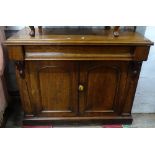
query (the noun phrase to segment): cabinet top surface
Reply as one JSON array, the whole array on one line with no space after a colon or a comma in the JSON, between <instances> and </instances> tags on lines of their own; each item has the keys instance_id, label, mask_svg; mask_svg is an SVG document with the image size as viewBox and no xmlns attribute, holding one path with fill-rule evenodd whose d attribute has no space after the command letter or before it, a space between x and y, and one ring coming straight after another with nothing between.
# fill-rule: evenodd
<instances>
[{"instance_id":1,"label":"cabinet top surface","mask_svg":"<svg viewBox=\"0 0 155 155\"><path fill-rule=\"evenodd\" d=\"M104 30L100 28L82 28L78 27L80 28L52 28L48 29L43 28L43 30L42 34L39 34L37 29L36 32L35 37L32 37L29 35L30 29L28 28L23 29L18 32L6 40L5 43L7 45L153 45L153 42L138 33L120 30L120 36L118 37L114 37L113 34L112 30Z\"/></svg>"}]
</instances>

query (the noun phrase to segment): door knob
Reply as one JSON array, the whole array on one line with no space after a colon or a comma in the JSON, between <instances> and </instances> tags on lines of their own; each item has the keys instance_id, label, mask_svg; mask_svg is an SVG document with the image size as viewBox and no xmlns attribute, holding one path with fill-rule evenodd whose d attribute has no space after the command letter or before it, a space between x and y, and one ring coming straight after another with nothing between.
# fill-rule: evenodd
<instances>
[{"instance_id":1,"label":"door knob","mask_svg":"<svg viewBox=\"0 0 155 155\"><path fill-rule=\"evenodd\" d=\"M79 91L83 91L84 90L84 86L80 84L79 87Z\"/></svg>"}]
</instances>

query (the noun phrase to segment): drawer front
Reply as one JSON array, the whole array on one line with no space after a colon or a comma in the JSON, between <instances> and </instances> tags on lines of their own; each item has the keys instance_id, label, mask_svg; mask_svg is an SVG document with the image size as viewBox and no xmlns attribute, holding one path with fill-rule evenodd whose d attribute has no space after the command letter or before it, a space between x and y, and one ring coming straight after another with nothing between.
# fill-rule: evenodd
<instances>
[{"instance_id":1,"label":"drawer front","mask_svg":"<svg viewBox=\"0 0 155 155\"><path fill-rule=\"evenodd\" d=\"M72 45L60 45L62 46L56 45L47 45L49 46L42 45L28 46L30 45L26 46L8 46L9 55L10 59L15 60L106 60L135 61L142 61L147 60L147 59L149 52L150 46L96 46L82 45L84 46Z\"/></svg>"},{"instance_id":2,"label":"drawer front","mask_svg":"<svg viewBox=\"0 0 155 155\"><path fill-rule=\"evenodd\" d=\"M133 58L133 53L134 49L133 47L125 46L87 46L89 45L81 46L67 46L69 45L64 46L60 46L56 45L58 46L25 46L25 59L28 60L132 60Z\"/></svg>"}]
</instances>

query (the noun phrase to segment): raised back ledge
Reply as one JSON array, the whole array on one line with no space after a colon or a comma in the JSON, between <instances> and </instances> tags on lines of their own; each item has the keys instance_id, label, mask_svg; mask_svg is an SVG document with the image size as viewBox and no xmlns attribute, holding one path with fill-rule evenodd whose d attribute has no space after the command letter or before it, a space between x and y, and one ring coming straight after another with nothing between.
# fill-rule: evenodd
<instances>
[{"instance_id":1,"label":"raised back ledge","mask_svg":"<svg viewBox=\"0 0 155 155\"><path fill-rule=\"evenodd\" d=\"M154 43L140 34L136 32L126 31L120 31L120 36L118 37L114 37L113 34L112 30L94 29L90 29L85 28L83 29L79 28L75 29L71 28L59 28L55 29L43 28L43 30L42 34L39 34L37 30L36 33L35 37L33 37L29 36L29 28L24 28L9 38L3 43L6 45L128 45L135 46L139 45L140 46L150 46L154 44Z\"/></svg>"}]
</instances>

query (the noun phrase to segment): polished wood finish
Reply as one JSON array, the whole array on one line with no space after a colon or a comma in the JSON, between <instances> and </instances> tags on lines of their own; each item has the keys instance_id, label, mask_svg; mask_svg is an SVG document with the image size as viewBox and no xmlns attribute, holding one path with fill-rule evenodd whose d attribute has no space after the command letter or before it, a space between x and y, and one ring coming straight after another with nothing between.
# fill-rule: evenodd
<instances>
[{"instance_id":1,"label":"polished wood finish","mask_svg":"<svg viewBox=\"0 0 155 155\"><path fill-rule=\"evenodd\" d=\"M20 91L23 107L25 114L24 123L48 123L52 122L75 123L93 122L94 123L131 123L132 121L131 111L134 97L142 63L143 61L147 60L150 46L154 44L146 38L137 33L132 32L120 31L121 35L117 38L112 35L111 30L89 29L54 29L50 30L46 29L42 29L42 36L38 32L32 39L27 33L28 29L24 29L8 39L5 43L8 48L10 58L14 60L16 65L16 73Z\"/></svg>"},{"instance_id":2,"label":"polished wood finish","mask_svg":"<svg viewBox=\"0 0 155 155\"><path fill-rule=\"evenodd\" d=\"M114 60L132 60L134 56L134 53L132 47L118 46L113 47L109 46L82 46L76 45L78 46L72 46L64 45L60 46L56 45L57 46L26 46L25 49L25 60L109 60L113 59ZM113 49L115 48L115 56L113 55L114 53Z\"/></svg>"},{"instance_id":3,"label":"polished wood finish","mask_svg":"<svg viewBox=\"0 0 155 155\"><path fill-rule=\"evenodd\" d=\"M83 62L80 66L80 84L84 85L85 89L84 90L80 95L79 99L80 99L79 103L80 107L80 111L83 116L94 116L115 115L119 115L122 111L119 110L123 108L122 107L126 81L128 72L128 66L129 66L128 62L124 62L118 61L120 62L114 61L108 61L104 62L96 61L98 62L92 61L88 61L90 62Z\"/></svg>"},{"instance_id":4,"label":"polished wood finish","mask_svg":"<svg viewBox=\"0 0 155 155\"><path fill-rule=\"evenodd\" d=\"M9 54L9 58L17 61L23 61L24 59L24 54L23 47L21 46L8 46Z\"/></svg>"},{"instance_id":5,"label":"polished wood finish","mask_svg":"<svg viewBox=\"0 0 155 155\"><path fill-rule=\"evenodd\" d=\"M22 45L20 46L29 45L102 45L103 46L108 45L112 45L135 46L144 46L148 45L148 46L153 44L151 41L139 34L134 32L122 31L120 32L120 36L118 37L114 37L112 33L114 32L111 30L91 29L92 28L75 29L62 29L58 28L48 29L43 29L42 31L42 35L40 35L37 31L35 37L30 37L28 33L30 29L26 28L22 30L21 30L11 37L7 39L6 45Z\"/></svg>"},{"instance_id":6,"label":"polished wood finish","mask_svg":"<svg viewBox=\"0 0 155 155\"><path fill-rule=\"evenodd\" d=\"M77 114L78 106L77 102L78 100L78 71L77 67L76 62L65 62L61 61L61 62L57 61L53 62L54 61L28 61L26 64L27 71L26 80L28 84L28 88L30 97L31 104L31 108L33 108L33 114L35 114L43 117L50 116L74 116Z\"/></svg>"}]
</instances>

